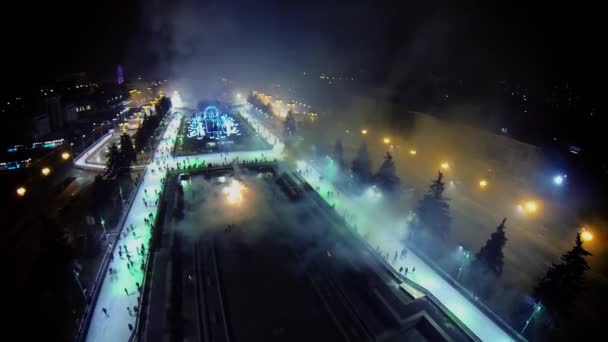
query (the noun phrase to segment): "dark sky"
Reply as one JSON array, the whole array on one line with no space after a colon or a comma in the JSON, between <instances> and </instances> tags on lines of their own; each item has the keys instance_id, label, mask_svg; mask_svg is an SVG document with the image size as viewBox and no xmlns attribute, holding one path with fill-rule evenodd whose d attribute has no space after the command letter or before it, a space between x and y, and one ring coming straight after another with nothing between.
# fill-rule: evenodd
<instances>
[{"instance_id":1,"label":"dark sky","mask_svg":"<svg viewBox=\"0 0 608 342\"><path fill-rule=\"evenodd\" d=\"M588 87L602 59L599 29L599 11L575 2L556 1L543 3L469 1L443 6L417 1L382 2L378 1L223 1L165 0L131 1L106 0L94 3L68 0L69 1L19 3L16 8L3 8L2 28L5 74L3 88L53 77L64 72L87 71L95 75L111 75L117 63L124 63L128 72L153 70L171 73L172 66L181 61L220 63L238 62L246 67L309 68L332 71L350 71L360 69L389 72L403 67L424 68L443 75L465 75L471 79L492 78L509 78L542 84L560 78L576 80Z\"/></svg>"}]
</instances>

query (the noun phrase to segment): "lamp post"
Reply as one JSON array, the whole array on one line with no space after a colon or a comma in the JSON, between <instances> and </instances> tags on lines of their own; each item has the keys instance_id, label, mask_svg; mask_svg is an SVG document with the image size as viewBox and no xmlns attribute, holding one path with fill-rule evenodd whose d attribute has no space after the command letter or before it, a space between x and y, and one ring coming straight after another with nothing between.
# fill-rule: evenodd
<instances>
[{"instance_id":1,"label":"lamp post","mask_svg":"<svg viewBox=\"0 0 608 342\"><path fill-rule=\"evenodd\" d=\"M123 196L122 186L121 185L119 181L119 196L120 194L121 204L123 208L125 206L125 202Z\"/></svg>"},{"instance_id":2,"label":"lamp post","mask_svg":"<svg viewBox=\"0 0 608 342\"><path fill-rule=\"evenodd\" d=\"M105 220L102 218L100 218L100 222L103 232L104 237L108 236L107 235L107 233L105 225Z\"/></svg>"},{"instance_id":3,"label":"lamp post","mask_svg":"<svg viewBox=\"0 0 608 342\"><path fill-rule=\"evenodd\" d=\"M84 288L79 278L79 273L76 269L72 269L74 276L75 280L78 285L85 300L85 301L87 300L87 296Z\"/></svg>"},{"instance_id":4,"label":"lamp post","mask_svg":"<svg viewBox=\"0 0 608 342\"><path fill-rule=\"evenodd\" d=\"M534 305L533 310L529 318L527 319L525 324L520 333L522 336L534 317L536 313L540 311L542 307L542 305L540 301Z\"/></svg>"},{"instance_id":5,"label":"lamp post","mask_svg":"<svg viewBox=\"0 0 608 342\"><path fill-rule=\"evenodd\" d=\"M464 267L466 262L470 256L470 254L469 252L465 250L464 252L464 256L460 266L459 269L457 276L456 281L459 281L459 278ZM461 245L459 248L459 249L463 249Z\"/></svg>"}]
</instances>

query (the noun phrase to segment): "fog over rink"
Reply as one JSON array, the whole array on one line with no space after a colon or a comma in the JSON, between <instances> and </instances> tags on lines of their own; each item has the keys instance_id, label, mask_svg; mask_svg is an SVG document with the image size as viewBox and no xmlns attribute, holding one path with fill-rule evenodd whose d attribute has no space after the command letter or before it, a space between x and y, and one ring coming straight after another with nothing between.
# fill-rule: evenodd
<instances>
[{"instance_id":1,"label":"fog over rink","mask_svg":"<svg viewBox=\"0 0 608 342\"><path fill-rule=\"evenodd\" d=\"M176 225L176 229L189 238L197 238L204 233L225 230L229 225L246 226L245 235L264 234L266 229L277 223L274 211L279 209L272 206L278 204L269 188L269 184L265 184L264 174L253 174L246 171L241 172L238 168L235 173L228 173L221 176L208 178L204 175L193 176L191 184L186 184L184 193L185 209L185 218ZM226 192L233 187L236 181L240 189L232 189L236 194ZM227 196L236 196L236 200L230 201Z\"/></svg>"},{"instance_id":2,"label":"fog over rink","mask_svg":"<svg viewBox=\"0 0 608 342\"><path fill-rule=\"evenodd\" d=\"M259 239L269 234L276 235L278 239L298 240L312 246L308 254L324 253L328 250L339 249L345 253L341 255L348 255L348 251L343 249L340 242L332 238L333 234L326 234L330 224L323 216L310 214L319 208L310 200L290 201L275 182L282 172L279 167L276 174L257 173L235 166L233 171L219 177L193 176L192 183L186 185L184 193L185 209L185 218L175 226L188 239L194 240L209 233L223 232L230 226L229 230L238 230L239 239L253 244ZM306 260L298 260L296 268L304 267ZM295 241L285 241L290 244Z\"/></svg>"},{"instance_id":3,"label":"fog over rink","mask_svg":"<svg viewBox=\"0 0 608 342\"><path fill-rule=\"evenodd\" d=\"M188 214L186 219L178 224L177 229L189 236L195 236L207 229L222 229L231 224L247 224L263 231L277 222L277 216L294 218L288 223L296 227L303 225L299 229L310 231L315 225L309 223L303 224L297 221L298 213L312 209L310 201L296 202L289 202L278 189L273 189L275 179L264 173L254 174L247 170L242 170L235 165L234 172L220 177L207 178L202 176L194 176L191 185L185 185L188 189L185 200L188 204L185 210ZM409 213L389 206L387 199L372 192L371 188L359 196L349 196L350 203L359 209L357 213L358 231L364 236L372 241L378 241L403 240L407 235L407 222L410 217ZM243 186L242 199L239 203L229 203L225 189L230 188L233 181L237 181ZM279 174L284 171L279 167L277 173ZM346 212L338 210L338 214L342 215ZM204 222L205 228L201 226L200 222ZM193 198L191 193L195 194Z\"/></svg>"}]
</instances>

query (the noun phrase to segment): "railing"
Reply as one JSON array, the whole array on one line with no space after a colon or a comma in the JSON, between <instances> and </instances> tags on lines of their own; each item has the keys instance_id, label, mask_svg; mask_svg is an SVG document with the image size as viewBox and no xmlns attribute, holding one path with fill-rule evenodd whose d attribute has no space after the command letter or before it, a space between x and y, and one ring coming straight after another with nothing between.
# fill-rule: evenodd
<instances>
[{"instance_id":1,"label":"railing","mask_svg":"<svg viewBox=\"0 0 608 342\"><path fill-rule=\"evenodd\" d=\"M75 341L79 342L84 340L91 322L92 313L95 308L99 293L103 284L103 280L110 262L110 256L113 255L119 238L124 228L124 225L134 201L135 197L138 192L140 187L143 182L144 176L140 177L136 187L132 192L128 200L129 206L125 208L117 225L119 230L112 242L112 247L107 249L104 258L93 283L91 294L88 298L84 313L79 325L79 328L75 337ZM145 169L143 175L145 175Z\"/></svg>"},{"instance_id":2,"label":"railing","mask_svg":"<svg viewBox=\"0 0 608 342\"><path fill-rule=\"evenodd\" d=\"M432 303L438 306L462 331L467 336L474 341L481 341L469 328L434 296L429 291L398 273L397 271L380 256L378 257L381 264L387 271L426 295ZM346 227L345 231L352 236L355 240L363 244L373 255L377 255L377 253L367 240L360 235L356 229L352 229L348 223L343 217L339 215L337 211L333 211L333 215L328 213L328 220L336 225ZM328 204L315 190L314 195L309 198L324 210L328 211L332 211L333 207ZM292 176L302 183L311 188L310 184L298 173L294 172Z\"/></svg>"},{"instance_id":3,"label":"railing","mask_svg":"<svg viewBox=\"0 0 608 342\"><path fill-rule=\"evenodd\" d=\"M158 234L161 234L159 225L166 213L166 193L165 189L167 185L168 173L165 173L165 181L161 190L161 198L158 205L156 215L154 215L154 222L150 229L152 230L150 242L148 245L148 252L146 256L145 268L143 275L141 286L142 287L140 300L138 303L139 309L134 327L128 341L131 342L137 340L142 326L144 323L141 318L148 305L148 284L147 279L152 269L153 254L155 253L155 249L153 245L156 241Z\"/></svg>"},{"instance_id":4,"label":"railing","mask_svg":"<svg viewBox=\"0 0 608 342\"><path fill-rule=\"evenodd\" d=\"M472 295L470 291L457 282L443 270L434 262L431 260L423 253L415 247L408 245L408 248L415 252L417 256L421 259L439 275L462 295L466 298L481 311L491 320L506 332L511 337L519 341L526 341L526 339L522 336L509 325L481 301Z\"/></svg>"},{"instance_id":5,"label":"railing","mask_svg":"<svg viewBox=\"0 0 608 342\"><path fill-rule=\"evenodd\" d=\"M83 151L76 155L74 155L73 161L75 166L78 167L85 169L87 168L86 164L87 164L88 153L95 147L104 139L111 137L114 131L110 131L99 138ZM79 165L77 162L79 158L82 158L82 164L84 165Z\"/></svg>"},{"instance_id":6,"label":"railing","mask_svg":"<svg viewBox=\"0 0 608 342\"><path fill-rule=\"evenodd\" d=\"M520 334L513 329L489 308L479 301L471 296L470 292L457 283L433 262L426 257L426 256L416 249L409 246L407 247L411 249L427 264L474 305L496 324L503 329L513 338L518 341L527 341ZM399 276L399 279L406 279L409 286L415 283L414 287L424 293L438 306L468 335L475 340L480 340L477 336L462 322L438 299L427 290L405 277L404 277L382 258L380 258L383 266L387 268L392 273ZM363 242L374 253L376 253L374 249L365 238L360 235L356 229L347 229L354 237ZM304 183L309 183L297 173L293 173L294 177ZM346 227L350 227L347 221L338 215L341 221ZM328 203L321 198L321 202L326 204L326 208L331 208Z\"/></svg>"}]
</instances>

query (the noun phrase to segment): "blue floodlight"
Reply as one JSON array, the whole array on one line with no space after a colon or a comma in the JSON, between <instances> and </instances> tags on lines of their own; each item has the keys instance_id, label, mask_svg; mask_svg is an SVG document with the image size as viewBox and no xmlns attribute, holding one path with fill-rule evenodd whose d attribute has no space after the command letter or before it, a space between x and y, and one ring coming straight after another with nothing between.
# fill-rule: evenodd
<instances>
[{"instance_id":1,"label":"blue floodlight","mask_svg":"<svg viewBox=\"0 0 608 342\"><path fill-rule=\"evenodd\" d=\"M567 176L565 175L557 175L553 177L553 183L558 186L560 186L564 183Z\"/></svg>"}]
</instances>

